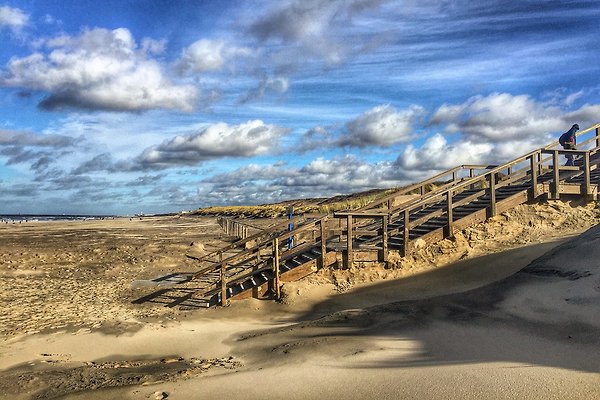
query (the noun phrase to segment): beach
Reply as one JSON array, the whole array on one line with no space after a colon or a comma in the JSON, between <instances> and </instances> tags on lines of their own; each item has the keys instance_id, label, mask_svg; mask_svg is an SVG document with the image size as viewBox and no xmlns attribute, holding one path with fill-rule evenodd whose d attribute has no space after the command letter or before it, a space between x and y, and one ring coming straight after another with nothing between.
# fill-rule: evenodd
<instances>
[{"instance_id":1,"label":"beach","mask_svg":"<svg viewBox=\"0 0 600 400\"><path fill-rule=\"evenodd\" d=\"M194 272L199 266L185 254L202 255L231 243L213 217L172 216L62 222L32 222L0 225L0 272L2 313L0 323L0 399L40 398L97 399L211 398L270 399L290 398L475 399L588 399L600 397L600 249L600 216L594 204L551 202L521 206L418 252L411 259L393 258L388 269L376 265L346 270L321 271L302 280L284 284L281 302L253 299L233 301L229 307L205 309L168 308L156 303L135 304L131 302L158 289L150 280L173 272Z\"/></svg>"}]
</instances>

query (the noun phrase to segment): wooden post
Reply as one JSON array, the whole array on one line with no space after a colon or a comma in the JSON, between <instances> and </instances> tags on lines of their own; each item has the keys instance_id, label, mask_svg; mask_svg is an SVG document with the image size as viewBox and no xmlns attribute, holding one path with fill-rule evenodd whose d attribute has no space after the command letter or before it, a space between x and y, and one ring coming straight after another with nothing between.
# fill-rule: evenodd
<instances>
[{"instance_id":1,"label":"wooden post","mask_svg":"<svg viewBox=\"0 0 600 400\"><path fill-rule=\"evenodd\" d=\"M590 167L590 156L589 152L586 151L584 154L584 193L587 200L587 198L591 193L591 188Z\"/></svg>"},{"instance_id":2,"label":"wooden post","mask_svg":"<svg viewBox=\"0 0 600 400\"><path fill-rule=\"evenodd\" d=\"M353 232L352 234L353 228L353 217L350 213L347 217L347 259L348 269L351 269L353 266Z\"/></svg>"},{"instance_id":3,"label":"wooden post","mask_svg":"<svg viewBox=\"0 0 600 400\"><path fill-rule=\"evenodd\" d=\"M596 136L596 147L600 147L600 128L596 128L595 130Z\"/></svg>"},{"instance_id":4,"label":"wooden post","mask_svg":"<svg viewBox=\"0 0 600 400\"><path fill-rule=\"evenodd\" d=\"M453 235L453 211L452 190L448 190L446 194L447 208L447 222L448 226L447 235L450 237L454 236Z\"/></svg>"},{"instance_id":5,"label":"wooden post","mask_svg":"<svg viewBox=\"0 0 600 400\"><path fill-rule=\"evenodd\" d=\"M552 190L552 193L553 199L559 199L560 195L559 193L560 189L560 180L559 171L560 167L559 162L559 153L556 149L553 153L553 174L554 182Z\"/></svg>"},{"instance_id":6,"label":"wooden post","mask_svg":"<svg viewBox=\"0 0 600 400\"><path fill-rule=\"evenodd\" d=\"M222 260L222 254L221 252L219 257L220 265L220 270L221 292L221 306L226 306L227 304L227 282L226 269L226 265Z\"/></svg>"},{"instance_id":7,"label":"wooden post","mask_svg":"<svg viewBox=\"0 0 600 400\"><path fill-rule=\"evenodd\" d=\"M474 168L470 168L469 171L469 178L473 178L475 176L474 172ZM469 189L471 190L475 189L475 184L471 184L470 186L469 184Z\"/></svg>"},{"instance_id":8,"label":"wooden post","mask_svg":"<svg viewBox=\"0 0 600 400\"><path fill-rule=\"evenodd\" d=\"M321 247L321 268L325 268L326 258L326 251L327 253L326 246L326 228L325 224L327 220L328 219L322 219L320 222Z\"/></svg>"},{"instance_id":9,"label":"wooden post","mask_svg":"<svg viewBox=\"0 0 600 400\"><path fill-rule=\"evenodd\" d=\"M279 243L279 239L275 238L273 241L273 287L273 293L275 300L279 300L281 292L280 291L280 266Z\"/></svg>"},{"instance_id":10,"label":"wooden post","mask_svg":"<svg viewBox=\"0 0 600 400\"><path fill-rule=\"evenodd\" d=\"M457 179L457 171L454 171L452 174L452 179L454 183Z\"/></svg>"},{"instance_id":11,"label":"wooden post","mask_svg":"<svg viewBox=\"0 0 600 400\"><path fill-rule=\"evenodd\" d=\"M393 206L393 199L389 199L387 202L387 207L389 213L389 210L391 210Z\"/></svg>"},{"instance_id":12,"label":"wooden post","mask_svg":"<svg viewBox=\"0 0 600 400\"><path fill-rule=\"evenodd\" d=\"M410 227L410 219L409 210L405 209L403 213L403 243L402 256L405 256L404 257L408 255L409 239Z\"/></svg>"},{"instance_id":13,"label":"wooden post","mask_svg":"<svg viewBox=\"0 0 600 400\"><path fill-rule=\"evenodd\" d=\"M420 195L422 198L425 194L425 185L421 185L420 188Z\"/></svg>"},{"instance_id":14,"label":"wooden post","mask_svg":"<svg viewBox=\"0 0 600 400\"><path fill-rule=\"evenodd\" d=\"M382 261L387 264L388 258L388 220L389 216L388 215L384 215L383 217L382 215L382 253L383 251L382 257Z\"/></svg>"},{"instance_id":15,"label":"wooden post","mask_svg":"<svg viewBox=\"0 0 600 400\"><path fill-rule=\"evenodd\" d=\"M253 268L253 272L254 271L258 270L260 263L261 258L260 253L260 245L257 249L256 258L256 264ZM252 289L252 297L254 298L258 298L260 297L259 286L254 286Z\"/></svg>"},{"instance_id":16,"label":"wooden post","mask_svg":"<svg viewBox=\"0 0 600 400\"><path fill-rule=\"evenodd\" d=\"M496 215L496 200L495 185L496 187L495 177L496 173L494 172L489 174L489 183L490 199L489 216L492 217Z\"/></svg>"},{"instance_id":17,"label":"wooden post","mask_svg":"<svg viewBox=\"0 0 600 400\"><path fill-rule=\"evenodd\" d=\"M537 198L538 196L538 169L537 156L536 154L532 154L530 160L531 178L532 198Z\"/></svg>"}]
</instances>

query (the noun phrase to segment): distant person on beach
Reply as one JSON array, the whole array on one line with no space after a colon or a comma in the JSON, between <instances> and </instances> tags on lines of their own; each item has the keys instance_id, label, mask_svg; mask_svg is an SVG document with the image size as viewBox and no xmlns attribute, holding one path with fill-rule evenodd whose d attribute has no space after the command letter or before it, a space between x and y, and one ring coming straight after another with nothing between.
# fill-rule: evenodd
<instances>
[{"instance_id":1,"label":"distant person on beach","mask_svg":"<svg viewBox=\"0 0 600 400\"><path fill-rule=\"evenodd\" d=\"M579 129L579 124L574 124L568 131L564 133L560 136L559 141L560 145L566 150L576 150L576 133ZM566 154L565 156L567 160L565 166L574 166L574 154Z\"/></svg>"}]
</instances>

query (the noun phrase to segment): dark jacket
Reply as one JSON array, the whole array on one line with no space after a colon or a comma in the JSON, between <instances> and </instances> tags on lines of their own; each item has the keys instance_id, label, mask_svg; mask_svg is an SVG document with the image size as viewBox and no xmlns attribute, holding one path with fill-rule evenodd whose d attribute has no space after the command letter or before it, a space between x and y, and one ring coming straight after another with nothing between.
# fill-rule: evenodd
<instances>
[{"instance_id":1,"label":"dark jacket","mask_svg":"<svg viewBox=\"0 0 600 400\"><path fill-rule=\"evenodd\" d=\"M571 146L575 146L576 142L576 136L577 128L573 127L561 135L559 139L559 143L564 147L565 147L565 145Z\"/></svg>"}]
</instances>

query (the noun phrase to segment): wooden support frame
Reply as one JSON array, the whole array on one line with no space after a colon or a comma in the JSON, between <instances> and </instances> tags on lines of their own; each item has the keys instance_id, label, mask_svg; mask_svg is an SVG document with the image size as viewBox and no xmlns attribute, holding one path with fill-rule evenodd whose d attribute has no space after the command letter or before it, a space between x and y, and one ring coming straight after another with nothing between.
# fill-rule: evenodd
<instances>
[{"instance_id":1,"label":"wooden support frame","mask_svg":"<svg viewBox=\"0 0 600 400\"><path fill-rule=\"evenodd\" d=\"M281 296L280 273L280 261L279 242L279 238L274 238L273 241L273 296L275 300L279 300Z\"/></svg>"},{"instance_id":2,"label":"wooden support frame","mask_svg":"<svg viewBox=\"0 0 600 400\"><path fill-rule=\"evenodd\" d=\"M409 240L410 228L410 213L409 209L405 209L403 213L403 237L402 256L405 256L404 257L408 255L409 246L410 238Z\"/></svg>"},{"instance_id":3,"label":"wooden support frame","mask_svg":"<svg viewBox=\"0 0 600 400\"><path fill-rule=\"evenodd\" d=\"M551 198L556 199L560 199L560 174L559 153L556 149L552 154L553 166L553 184L551 190Z\"/></svg>"},{"instance_id":4,"label":"wooden support frame","mask_svg":"<svg viewBox=\"0 0 600 400\"><path fill-rule=\"evenodd\" d=\"M389 248L388 245L388 224L389 216L385 214L382 218L382 261L386 263L387 263L388 259Z\"/></svg>"},{"instance_id":5,"label":"wooden support frame","mask_svg":"<svg viewBox=\"0 0 600 400\"><path fill-rule=\"evenodd\" d=\"M348 269L354 268L353 267L354 259L353 248L353 218L352 214L348 214L347 217L347 263Z\"/></svg>"},{"instance_id":6,"label":"wooden support frame","mask_svg":"<svg viewBox=\"0 0 600 400\"><path fill-rule=\"evenodd\" d=\"M321 253L321 268L324 268L326 265L326 255L327 251L326 244L327 239L326 230L326 224L328 220L326 218L319 220L320 229L320 233L321 237L320 241Z\"/></svg>"},{"instance_id":7,"label":"wooden support frame","mask_svg":"<svg viewBox=\"0 0 600 400\"><path fill-rule=\"evenodd\" d=\"M539 174L538 167L538 154L532 154L530 158L531 180L531 190L532 198L537 198L538 196L538 178Z\"/></svg>"},{"instance_id":8,"label":"wooden support frame","mask_svg":"<svg viewBox=\"0 0 600 400\"><path fill-rule=\"evenodd\" d=\"M490 198L489 211L489 217L491 217L495 216L497 212L496 205L496 174L497 173L493 172L488 175L489 191Z\"/></svg>"},{"instance_id":9,"label":"wooden support frame","mask_svg":"<svg viewBox=\"0 0 600 400\"><path fill-rule=\"evenodd\" d=\"M591 193L591 189L590 162L590 154L589 152L585 152L583 156L584 160L584 177L583 188L582 193L588 198Z\"/></svg>"},{"instance_id":10,"label":"wooden support frame","mask_svg":"<svg viewBox=\"0 0 600 400\"><path fill-rule=\"evenodd\" d=\"M222 261L222 254L220 254L220 290L221 306L225 306L228 304L227 299L227 282L226 267L226 263Z\"/></svg>"},{"instance_id":11,"label":"wooden support frame","mask_svg":"<svg viewBox=\"0 0 600 400\"><path fill-rule=\"evenodd\" d=\"M448 190L446 194L446 202L447 224L447 231L446 233L448 237L452 237L454 235L453 218L453 195L452 190Z\"/></svg>"}]
</instances>

